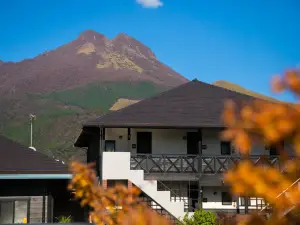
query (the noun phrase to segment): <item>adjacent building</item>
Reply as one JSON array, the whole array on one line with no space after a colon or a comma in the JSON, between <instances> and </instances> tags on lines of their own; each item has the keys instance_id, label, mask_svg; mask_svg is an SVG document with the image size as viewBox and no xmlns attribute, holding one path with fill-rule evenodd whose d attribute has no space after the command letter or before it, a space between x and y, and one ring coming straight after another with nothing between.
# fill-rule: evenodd
<instances>
[{"instance_id":1,"label":"adjacent building","mask_svg":"<svg viewBox=\"0 0 300 225\"><path fill-rule=\"evenodd\" d=\"M86 219L85 210L81 208L78 202L74 201L72 197L72 193L67 190L67 185L72 175L69 173L68 166L57 160L51 158L32 148L27 148L0 135L0 224L23 223L40 223L55 222L61 216L71 216L73 220L80 222Z\"/></svg>"}]
</instances>

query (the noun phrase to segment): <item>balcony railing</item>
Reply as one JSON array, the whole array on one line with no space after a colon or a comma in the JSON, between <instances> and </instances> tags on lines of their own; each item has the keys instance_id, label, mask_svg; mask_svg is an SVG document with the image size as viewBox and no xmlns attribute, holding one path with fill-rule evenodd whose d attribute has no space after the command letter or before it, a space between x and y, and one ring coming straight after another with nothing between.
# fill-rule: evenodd
<instances>
[{"instance_id":1,"label":"balcony railing","mask_svg":"<svg viewBox=\"0 0 300 225\"><path fill-rule=\"evenodd\" d=\"M131 170L144 170L145 173L192 173L215 174L222 173L233 167L235 165L241 160L241 156L206 156L192 155L158 154L139 154L135 155L131 155ZM250 156L250 160L256 165L267 165L278 168L281 168L279 157L275 156Z\"/></svg>"}]
</instances>

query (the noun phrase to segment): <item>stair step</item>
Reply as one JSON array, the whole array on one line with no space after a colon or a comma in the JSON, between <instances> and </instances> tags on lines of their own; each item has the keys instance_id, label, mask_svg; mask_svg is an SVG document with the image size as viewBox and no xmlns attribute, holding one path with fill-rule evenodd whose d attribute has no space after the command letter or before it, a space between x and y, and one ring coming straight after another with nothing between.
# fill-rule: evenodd
<instances>
[{"instance_id":1,"label":"stair step","mask_svg":"<svg viewBox=\"0 0 300 225\"><path fill-rule=\"evenodd\" d=\"M129 180L135 185L151 199L154 201L152 203L150 200L151 207L154 209L161 210L161 208L169 213L177 219L179 215L182 216L184 215L184 202L172 201L171 200L171 192L169 191L158 191L157 188L157 180L144 180L144 171L142 170L131 170L130 169L128 181ZM155 202L157 202L157 207Z\"/></svg>"},{"instance_id":2,"label":"stair step","mask_svg":"<svg viewBox=\"0 0 300 225\"><path fill-rule=\"evenodd\" d=\"M158 196L158 199L166 201L166 202L171 203L171 195L170 191L157 191L156 195Z\"/></svg>"}]
</instances>

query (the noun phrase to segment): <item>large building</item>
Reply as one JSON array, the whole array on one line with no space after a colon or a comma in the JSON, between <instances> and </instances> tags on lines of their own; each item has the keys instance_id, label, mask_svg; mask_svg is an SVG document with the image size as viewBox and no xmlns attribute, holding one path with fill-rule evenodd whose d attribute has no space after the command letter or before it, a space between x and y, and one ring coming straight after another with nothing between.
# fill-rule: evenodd
<instances>
[{"instance_id":1,"label":"large building","mask_svg":"<svg viewBox=\"0 0 300 225\"><path fill-rule=\"evenodd\" d=\"M222 173L240 159L239 153L233 147L230 142L222 141L219 136L224 127L221 118L225 100L230 99L240 104L251 101L252 97L195 80L153 97L146 99L122 109L107 114L88 122L83 125L82 131L74 146L87 148L87 162L95 161L97 165L97 173L104 186L110 185L116 182L122 182L132 184L139 187L153 209L159 210L173 218L183 217L186 211L192 214L196 207L218 212L235 213L244 213L249 210L264 207L264 200L255 198L245 199L240 196L231 196L229 189L222 180ZM253 161L257 163L262 155L269 155L270 162L277 167L278 160L276 148L266 152L265 146L256 146L252 151Z\"/></svg>"}]
</instances>

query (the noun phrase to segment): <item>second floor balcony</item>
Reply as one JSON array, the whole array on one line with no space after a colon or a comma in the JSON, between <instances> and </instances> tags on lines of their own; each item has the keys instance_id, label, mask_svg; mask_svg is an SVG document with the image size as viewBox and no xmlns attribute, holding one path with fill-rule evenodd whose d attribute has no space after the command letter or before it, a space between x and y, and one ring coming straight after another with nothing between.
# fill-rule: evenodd
<instances>
[{"instance_id":1,"label":"second floor balcony","mask_svg":"<svg viewBox=\"0 0 300 225\"><path fill-rule=\"evenodd\" d=\"M223 173L234 166L241 160L242 160L241 156L213 156L205 155L201 156L199 155L177 154L131 154L131 161L130 165L132 170L144 170L145 174L170 173L184 174L185 173L197 173L210 175ZM257 156L253 155L248 158L256 165L269 165L276 168L283 169L280 161L279 156Z\"/></svg>"}]
</instances>

